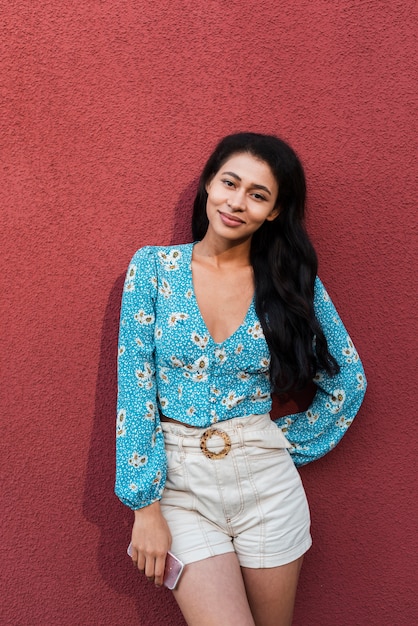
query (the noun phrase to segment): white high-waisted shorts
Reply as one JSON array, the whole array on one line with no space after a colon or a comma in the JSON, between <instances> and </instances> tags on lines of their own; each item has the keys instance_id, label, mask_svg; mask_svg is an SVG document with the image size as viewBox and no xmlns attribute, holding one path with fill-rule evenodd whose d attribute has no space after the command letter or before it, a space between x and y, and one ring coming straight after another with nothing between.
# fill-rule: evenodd
<instances>
[{"instance_id":1,"label":"white high-waisted shorts","mask_svg":"<svg viewBox=\"0 0 418 626\"><path fill-rule=\"evenodd\" d=\"M287 449L290 445L281 431L267 414L234 418L214 425L210 429L190 427L165 421L161 422L164 434L168 468L167 481L161 502L162 510L172 534L172 552L186 564L230 552L236 553L241 566L253 568L268 568L287 564L303 555L311 545L309 509L304 489L298 472ZM209 437L202 442L202 435L212 428L222 430L223 435L209 433ZM212 453L215 458L207 458Z\"/></svg>"}]
</instances>

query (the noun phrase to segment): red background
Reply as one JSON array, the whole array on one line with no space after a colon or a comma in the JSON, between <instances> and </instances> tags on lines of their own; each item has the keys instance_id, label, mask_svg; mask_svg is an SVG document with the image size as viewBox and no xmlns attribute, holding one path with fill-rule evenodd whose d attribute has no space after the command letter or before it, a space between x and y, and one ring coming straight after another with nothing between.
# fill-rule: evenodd
<instances>
[{"instance_id":1,"label":"red background","mask_svg":"<svg viewBox=\"0 0 418 626\"><path fill-rule=\"evenodd\" d=\"M416 503L413 494L416 472L416 292L417 284L416 231L416 3L411 1L327 1L182 0L147 2L141 0L31 1L3 3L0 70L2 102L0 128L2 158L0 164L2 336L2 557L1 624L182 626L182 619L168 591L156 591L135 574L126 553L132 515L113 495L114 454L115 354L122 276L134 251L141 245L188 241L192 191L204 160L222 135L242 129L278 133L293 144L305 164L309 188L309 228L319 253L321 275L362 356L370 386L361 412L338 449L301 471L312 509L314 545L305 560L295 612L295 626L411 625L418 623L413 560L417 553Z\"/></svg>"}]
</instances>

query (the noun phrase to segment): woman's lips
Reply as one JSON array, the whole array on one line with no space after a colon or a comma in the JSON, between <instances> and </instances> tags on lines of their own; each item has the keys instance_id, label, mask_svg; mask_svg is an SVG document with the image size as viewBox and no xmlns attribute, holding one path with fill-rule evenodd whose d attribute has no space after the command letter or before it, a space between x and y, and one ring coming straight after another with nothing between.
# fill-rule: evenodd
<instances>
[{"instance_id":1,"label":"woman's lips","mask_svg":"<svg viewBox=\"0 0 418 626\"><path fill-rule=\"evenodd\" d=\"M221 212L219 212L222 222L226 225L230 227L237 227L245 223L244 222L244 221L237 217L227 213Z\"/></svg>"}]
</instances>

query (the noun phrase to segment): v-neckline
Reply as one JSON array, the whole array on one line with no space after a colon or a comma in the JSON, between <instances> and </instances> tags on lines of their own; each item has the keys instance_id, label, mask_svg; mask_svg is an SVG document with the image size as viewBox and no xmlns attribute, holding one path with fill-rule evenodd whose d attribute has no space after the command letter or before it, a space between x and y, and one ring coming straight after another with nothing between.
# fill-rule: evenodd
<instances>
[{"instance_id":1,"label":"v-neckline","mask_svg":"<svg viewBox=\"0 0 418 626\"><path fill-rule=\"evenodd\" d=\"M193 279L192 264L192 259L194 247L198 241L194 241L190 246L190 250L188 262L190 283L190 287L195 305L196 310L202 324L211 342L217 346L221 346L236 336L239 332L247 323L248 318L254 307L254 294L252 297L248 308L242 321L238 326L227 338L220 342L215 341L210 332L203 316L197 300Z\"/></svg>"}]
</instances>

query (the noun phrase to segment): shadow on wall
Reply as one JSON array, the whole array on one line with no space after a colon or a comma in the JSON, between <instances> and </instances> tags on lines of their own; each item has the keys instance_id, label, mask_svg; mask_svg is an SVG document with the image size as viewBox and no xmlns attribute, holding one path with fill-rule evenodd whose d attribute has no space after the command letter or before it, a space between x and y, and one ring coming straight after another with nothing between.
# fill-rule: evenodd
<instances>
[{"instance_id":1,"label":"shadow on wall","mask_svg":"<svg viewBox=\"0 0 418 626\"><path fill-rule=\"evenodd\" d=\"M166 590L158 590L144 579L133 568L126 551L130 538L133 516L130 510L118 501L114 493L115 455L115 426L117 379L117 366L116 361L120 305L125 275L120 275L116 281L109 296L103 323L100 355L96 391L95 412L87 466L83 508L83 512L88 521L98 526L100 530L100 536L97 554L98 569L103 580L119 595L130 596L135 601L141 626L154 626L159 623L163 623L162 616L169 614L170 618L166 623L183 624L182 618L171 593ZM125 621L122 608L119 614L121 623Z\"/></svg>"},{"instance_id":2,"label":"shadow on wall","mask_svg":"<svg viewBox=\"0 0 418 626\"><path fill-rule=\"evenodd\" d=\"M105 582L120 595L130 596L135 600L141 626L154 626L159 623L184 624L182 616L170 592L164 589L157 590L134 570L125 552L129 542L133 517L131 511L119 502L114 493L115 455L115 428L117 381L117 362L116 362L120 305L124 281L124 274L117 278L110 293L103 322L95 404L95 412L87 466L83 508L83 512L88 521L98 526L100 530L100 535L97 558L99 572ZM175 209L171 245L191 241L191 219L193 199L196 191L197 178L188 185L180 196ZM290 413L299 403L286 398L283 402L275 402L274 415ZM124 620L122 611L119 617ZM307 401L303 398L303 404Z\"/></svg>"},{"instance_id":3,"label":"shadow on wall","mask_svg":"<svg viewBox=\"0 0 418 626\"><path fill-rule=\"evenodd\" d=\"M141 626L154 626L159 623L184 624L182 616L170 592L164 589L157 589L140 576L133 568L126 554L126 549L130 539L133 516L129 509L120 503L114 494L115 456L115 430L117 379L117 354L118 332L121 297L125 278L123 274L117 278L110 293L103 321L99 364L96 388L94 420L87 465L83 507L83 514L89 521L100 528L100 536L97 557L98 568L101 576L108 585L119 594L129 596L135 600ZM175 208L171 244L191 241L191 209L198 180L193 180L180 196ZM124 621L122 611L119 618Z\"/></svg>"},{"instance_id":4,"label":"shadow on wall","mask_svg":"<svg viewBox=\"0 0 418 626\"><path fill-rule=\"evenodd\" d=\"M181 194L174 210L174 216L172 234L170 245L174 245L191 242L193 239L191 225L194 197L195 198L199 179L196 177L184 190Z\"/></svg>"}]
</instances>

